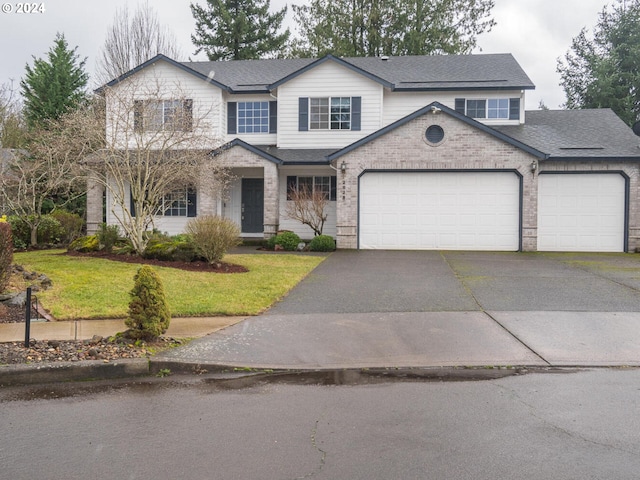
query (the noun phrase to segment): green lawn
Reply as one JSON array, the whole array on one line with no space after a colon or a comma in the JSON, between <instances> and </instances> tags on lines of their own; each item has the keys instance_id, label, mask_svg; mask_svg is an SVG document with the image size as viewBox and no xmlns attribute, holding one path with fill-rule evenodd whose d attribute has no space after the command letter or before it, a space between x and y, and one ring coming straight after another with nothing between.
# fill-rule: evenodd
<instances>
[{"instance_id":1,"label":"green lawn","mask_svg":"<svg viewBox=\"0 0 640 480\"><path fill-rule=\"evenodd\" d=\"M283 296L320 263L325 257L294 255L255 254L225 256L223 261L245 266L250 272L230 274L191 272L165 267L155 268L163 281L172 316L237 315L254 315L262 312ZM23 265L26 269L43 273L51 278L53 285L51 289L37 293L39 301L57 320L101 318L126 318L130 290L133 286L133 278L140 265L86 257L74 257L65 255L61 250L15 253L13 262Z\"/></svg>"}]
</instances>

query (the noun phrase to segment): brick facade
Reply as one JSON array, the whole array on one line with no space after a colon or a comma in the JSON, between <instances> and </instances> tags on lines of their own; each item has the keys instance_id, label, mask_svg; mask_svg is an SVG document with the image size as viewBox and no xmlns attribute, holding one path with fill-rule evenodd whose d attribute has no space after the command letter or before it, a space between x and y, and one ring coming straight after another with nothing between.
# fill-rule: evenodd
<instances>
[{"instance_id":1,"label":"brick facade","mask_svg":"<svg viewBox=\"0 0 640 480\"><path fill-rule=\"evenodd\" d=\"M235 146L218 154L215 161L224 167L237 169L246 168L262 168L264 173L264 237L268 238L276 234L279 227L279 217L280 213L279 208L279 182L278 169L276 164L240 146Z\"/></svg>"},{"instance_id":2,"label":"brick facade","mask_svg":"<svg viewBox=\"0 0 640 480\"><path fill-rule=\"evenodd\" d=\"M635 163L575 162L539 161L535 156L524 151L449 115L426 113L338 158L335 163L338 168L337 236L337 248L353 249L358 247L358 178L367 171L401 170L424 171L465 170L515 171L522 179L522 251L537 251L538 175L540 171L566 170L581 171L622 171L629 177L629 249L633 251L640 246L640 225L638 207L640 199L638 192L638 167ZM429 144L424 135L430 125L440 125L446 133L443 141L436 145ZM343 161L346 165L346 172L340 172Z\"/></svg>"}]
</instances>

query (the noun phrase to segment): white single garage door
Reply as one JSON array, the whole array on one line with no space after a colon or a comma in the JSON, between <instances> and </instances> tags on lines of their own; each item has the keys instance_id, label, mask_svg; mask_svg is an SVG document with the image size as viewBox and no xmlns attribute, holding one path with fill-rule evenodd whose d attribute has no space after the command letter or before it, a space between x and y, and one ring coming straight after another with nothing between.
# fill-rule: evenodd
<instances>
[{"instance_id":1,"label":"white single garage door","mask_svg":"<svg viewBox=\"0 0 640 480\"><path fill-rule=\"evenodd\" d=\"M461 250L492 250L515 251L519 249L520 181L516 174L511 172L367 172L360 178L359 201L359 247L363 249L426 250L440 249Z\"/></svg>"},{"instance_id":2,"label":"white single garage door","mask_svg":"<svg viewBox=\"0 0 640 480\"><path fill-rule=\"evenodd\" d=\"M573 251L618 252L624 251L625 222L625 178L618 173L574 174L550 174L539 174L538 189L538 251Z\"/></svg>"}]
</instances>

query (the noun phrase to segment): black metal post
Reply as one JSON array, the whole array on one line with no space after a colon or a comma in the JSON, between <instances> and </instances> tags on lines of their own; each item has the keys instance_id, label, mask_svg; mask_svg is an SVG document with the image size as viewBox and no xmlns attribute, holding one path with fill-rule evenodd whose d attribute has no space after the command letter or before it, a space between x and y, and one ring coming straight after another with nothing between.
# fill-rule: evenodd
<instances>
[{"instance_id":1,"label":"black metal post","mask_svg":"<svg viewBox=\"0 0 640 480\"><path fill-rule=\"evenodd\" d=\"M31 310L31 298L32 288L28 286L26 293L26 300L25 307L26 311L25 316L25 342L24 344L27 349L30 345L30 332Z\"/></svg>"}]
</instances>

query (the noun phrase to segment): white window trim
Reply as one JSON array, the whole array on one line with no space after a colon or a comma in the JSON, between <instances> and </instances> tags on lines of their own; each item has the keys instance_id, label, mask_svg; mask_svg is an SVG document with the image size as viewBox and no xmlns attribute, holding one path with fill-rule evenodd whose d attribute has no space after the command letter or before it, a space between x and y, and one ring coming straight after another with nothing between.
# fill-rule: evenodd
<instances>
[{"instance_id":1,"label":"white window trim","mask_svg":"<svg viewBox=\"0 0 640 480\"><path fill-rule=\"evenodd\" d=\"M350 131L352 126L353 102L351 96L317 96L317 97L308 97L308 131ZM349 103L348 109L349 109L348 113L349 121L344 121L340 120L336 123L340 125L348 123L349 128L332 128L332 124L337 122L332 122L332 111L331 113L333 99L342 101L344 99L348 99ZM312 100L322 100L326 99L328 104L327 121L326 120L327 126L326 128L315 127L311 126L315 123L324 123L323 121L313 122L312 119L314 114L312 110ZM339 115L343 115L342 111Z\"/></svg>"},{"instance_id":2,"label":"white window trim","mask_svg":"<svg viewBox=\"0 0 640 480\"><path fill-rule=\"evenodd\" d=\"M260 134L268 134L270 131L270 102L265 100L252 101L251 99L246 101L240 101L236 102L236 130L237 134L245 135ZM266 104L266 131L258 131L248 132L246 131L242 132L240 123L240 104L247 104L252 103ZM259 111L264 111L261 107ZM243 126L246 130L247 125ZM255 116L250 118L256 118Z\"/></svg>"}]
</instances>

